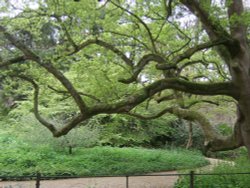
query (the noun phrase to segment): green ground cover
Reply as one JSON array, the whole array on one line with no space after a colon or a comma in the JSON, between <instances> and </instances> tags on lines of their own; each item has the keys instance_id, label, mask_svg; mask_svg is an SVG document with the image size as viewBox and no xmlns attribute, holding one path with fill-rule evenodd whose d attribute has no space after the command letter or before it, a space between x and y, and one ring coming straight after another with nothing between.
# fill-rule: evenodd
<instances>
[{"instance_id":1,"label":"green ground cover","mask_svg":"<svg viewBox=\"0 0 250 188\"><path fill-rule=\"evenodd\" d=\"M21 147L6 147L0 154L0 176L11 175L31 175L38 171L39 171L44 175L84 175L88 176L105 175L113 175L136 174L160 171L182 169L187 169L202 166L208 164L208 163L200 153L192 151L176 149L168 150L145 149L139 148L125 148L103 147L97 147L85 149L79 148L71 155L67 154L67 152L57 151L51 149L47 147L42 147L32 148L24 145Z\"/></svg>"},{"instance_id":2,"label":"green ground cover","mask_svg":"<svg viewBox=\"0 0 250 188\"><path fill-rule=\"evenodd\" d=\"M232 175L227 173L250 173L250 166L249 159L242 157L236 160L235 161L235 165L231 165L226 163L221 164L217 166L212 170L203 172L201 173L223 174L227 174L227 175L209 175L195 176L195 180L194 183L195 187L217 188L248 188L250 187L249 182L250 184L250 174L242 174ZM175 188L189 188L190 184L190 178L188 177L184 177L186 178L182 178L176 183Z\"/></svg>"}]
</instances>

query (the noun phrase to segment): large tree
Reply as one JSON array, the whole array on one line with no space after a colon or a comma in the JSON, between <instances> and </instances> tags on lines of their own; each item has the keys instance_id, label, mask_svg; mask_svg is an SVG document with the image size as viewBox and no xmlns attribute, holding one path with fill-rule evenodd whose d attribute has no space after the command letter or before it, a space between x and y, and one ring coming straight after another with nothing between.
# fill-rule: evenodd
<instances>
[{"instance_id":1,"label":"large tree","mask_svg":"<svg viewBox=\"0 0 250 188\"><path fill-rule=\"evenodd\" d=\"M110 114L115 113L126 114L146 119L155 118L167 113L171 113L183 119L197 122L201 127L204 133L206 149L210 151L226 150L246 146L250 157L250 65L249 48L247 27L249 14L242 0L224 0L220 1L202 0L156 1L139 1L119 0L95 1L89 0L75 1L61 0L63 1L46 0L44 1L35 1L31 4L24 1L22 5L16 7L9 2L0 4L2 10L0 30L2 40L1 47L1 80L8 80L4 83L10 83L9 79L17 79L31 84L34 90L33 109L36 118L57 137L64 135L80 123L96 115L103 113ZM210 121L198 111L192 110L191 106L200 102L215 103L205 96L225 96L236 103L237 118L232 136L224 137L215 131ZM70 110L64 124L58 127L51 121L40 113L39 104L49 104L53 99L46 97L53 92L72 98L71 104L75 104ZM146 102L150 105L159 105L159 111L154 114L139 114L135 112L136 108ZM30 92L30 87L26 86L26 90ZM58 103L63 101L55 98ZM192 97L192 101L186 102Z\"/></svg>"}]
</instances>

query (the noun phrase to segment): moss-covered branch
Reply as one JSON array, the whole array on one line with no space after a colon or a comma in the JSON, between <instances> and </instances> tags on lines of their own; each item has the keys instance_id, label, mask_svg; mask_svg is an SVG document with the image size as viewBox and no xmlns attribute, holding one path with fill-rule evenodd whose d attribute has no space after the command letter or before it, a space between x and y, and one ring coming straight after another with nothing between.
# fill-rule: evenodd
<instances>
[{"instance_id":1,"label":"moss-covered branch","mask_svg":"<svg viewBox=\"0 0 250 188\"><path fill-rule=\"evenodd\" d=\"M121 101L110 104L99 104L95 106L91 107L89 113L92 115L102 113L124 113L128 112L136 106L143 102L157 93L164 90L168 89L172 89L189 93L193 94L204 95L227 95L236 98L238 97L237 89L229 82L227 83L195 83L178 79L179 78L170 78L168 79L163 79L155 82L139 90L135 93L130 96L123 98Z\"/></svg>"},{"instance_id":2,"label":"moss-covered branch","mask_svg":"<svg viewBox=\"0 0 250 188\"><path fill-rule=\"evenodd\" d=\"M232 135L226 137L218 133L211 124L209 120L202 114L196 111L194 111L187 109L182 109L178 107L169 107L153 115L147 116L146 116L139 114L129 112L125 114L135 117L146 120L153 119L157 118L167 113L168 113L172 114L182 119L184 119L191 122L196 122L201 128L202 129L205 140L204 144L206 151L216 151L229 150L237 148L243 145L239 126L240 126L239 120L236 122L235 129Z\"/></svg>"}]
</instances>

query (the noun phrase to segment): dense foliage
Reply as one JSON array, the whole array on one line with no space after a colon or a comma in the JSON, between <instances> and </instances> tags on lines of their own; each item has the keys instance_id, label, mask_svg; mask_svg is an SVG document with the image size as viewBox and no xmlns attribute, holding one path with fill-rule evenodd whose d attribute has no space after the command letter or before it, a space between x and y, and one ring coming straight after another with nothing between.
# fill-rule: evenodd
<instances>
[{"instance_id":1,"label":"dense foliage","mask_svg":"<svg viewBox=\"0 0 250 188\"><path fill-rule=\"evenodd\" d=\"M193 0L139 1L119 0L96 1L42 0L22 1L17 5L11 0L0 2L0 52L0 81L0 106L5 114L13 114L13 109L18 110L25 115L24 108L35 114L36 119L56 137L63 136L82 124L87 124L91 119L103 114L113 118L114 114L120 114L139 118L144 120L157 118L166 114L172 114L187 121L193 122L201 127L204 137L204 147L206 151L230 150L243 146L247 147L250 155L250 99L249 74L250 66L248 25L249 21L249 10L243 0L201 1ZM236 118L233 130L230 135L225 136L214 129L215 123L202 113L207 104L219 107L224 104L232 108ZM145 141L138 139L138 143L124 131L125 136L116 133L123 128L119 127L114 132L114 138L107 139L106 143L112 142L118 145L123 146L150 142L147 134L134 136L138 138L145 137ZM135 123L129 118L123 119L122 115L117 120L121 125L125 120L132 130L134 124L141 126L143 121ZM162 126L158 132L163 132Z\"/></svg>"},{"instance_id":2,"label":"dense foliage","mask_svg":"<svg viewBox=\"0 0 250 188\"><path fill-rule=\"evenodd\" d=\"M0 162L0 176L6 176L10 175L14 176L27 175L31 175L39 171L44 175L83 175L87 176L108 175L114 175L137 174L160 171L167 170L184 169L196 166L202 166L208 163L200 153L184 150L153 150L146 149L102 147L98 147L87 149L77 149L76 154L69 155L65 152L55 151L48 147L38 147L34 148L24 144L18 146L12 141L11 146L7 147L4 143L4 150L2 150L3 145L1 143L1 149ZM7 143L7 140L1 141Z\"/></svg>"},{"instance_id":3,"label":"dense foliage","mask_svg":"<svg viewBox=\"0 0 250 188\"><path fill-rule=\"evenodd\" d=\"M48 130L40 126L38 121L35 119L34 115L24 108L24 104L14 109L9 114L2 117L0 122L2 131L11 133L14 137L18 137L22 140L34 146L45 145L51 146L58 150L65 148L71 150L77 147L89 147L97 145L104 145L124 147L125 146L164 147L168 142L171 143L173 137L176 136L176 132L174 128L177 121L176 117L172 116L168 116L153 120L140 120L136 118L122 115L99 115L81 124L66 135L59 138L54 138ZM187 141L180 137L185 143Z\"/></svg>"}]
</instances>

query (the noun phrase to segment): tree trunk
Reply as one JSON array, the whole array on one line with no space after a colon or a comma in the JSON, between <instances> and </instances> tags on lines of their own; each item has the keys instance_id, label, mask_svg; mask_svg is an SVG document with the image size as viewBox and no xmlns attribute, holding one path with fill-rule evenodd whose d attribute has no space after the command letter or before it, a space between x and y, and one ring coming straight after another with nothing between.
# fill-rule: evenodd
<instances>
[{"instance_id":1,"label":"tree trunk","mask_svg":"<svg viewBox=\"0 0 250 188\"><path fill-rule=\"evenodd\" d=\"M231 63L230 71L232 76L232 81L239 89L238 107L239 111L238 116L240 116L241 121L240 122L240 134L243 145L247 148L249 159L250 157L250 77L249 73L250 69L250 61L249 50L248 45L243 42L242 42L240 46L240 50L237 56L232 59L233 63Z\"/></svg>"},{"instance_id":2,"label":"tree trunk","mask_svg":"<svg viewBox=\"0 0 250 188\"><path fill-rule=\"evenodd\" d=\"M189 122L189 135L187 145L186 144L186 149L188 149L192 146L193 142L193 131L192 122Z\"/></svg>"},{"instance_id":3,"label":"tree trunk","mask_svg":"<svg viewBox=\"0 0 250 188\"><path fill-rule=\"evenodd\" d=\"M239 108L242 110L243 118L240 128L241 133L240 131L242 141L244 146L247 148L248 152L248 156L250 159L250 125L249 127L250 123L249 118L250 114L246 108L247 107L248 107L246 103L248 102L244 103L246 104L240 104L241 107ZM250 98L248 99L249 101L250 99ZM249 106L250 108L250 105Z\"/></svg>"},{"instance_id":4,"label":"tree trunk","mask_svg":"<svg viewBox=\"0 0 250 188\"><path fill-rule=\"evenodd\" d=\"M73 147L71 146L68 147L69 150L68 151L70 155L73 154Z\"/></svg>"}]
</instances>

